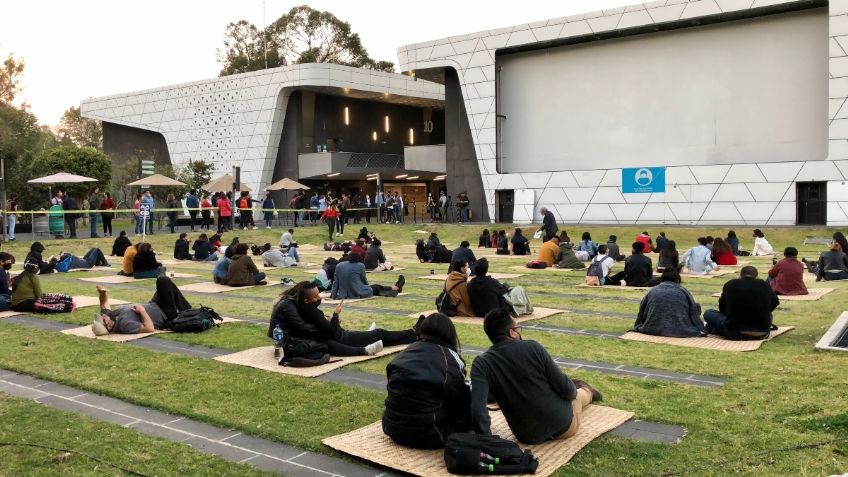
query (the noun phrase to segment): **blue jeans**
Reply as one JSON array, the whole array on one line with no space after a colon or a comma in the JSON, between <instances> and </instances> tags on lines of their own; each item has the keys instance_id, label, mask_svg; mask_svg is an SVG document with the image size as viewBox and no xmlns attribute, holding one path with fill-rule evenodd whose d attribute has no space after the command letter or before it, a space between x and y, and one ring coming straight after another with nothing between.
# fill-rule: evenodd
<instances>
[{"instance_id":1,"label":"blue jeans","mask_svg":"<svg viewBox=\"0 0 848 477\"><path fill-rule=\"evenodd\" d=\"M704 312L703 317L706 323L713 328L714 328L717 334L722 334L721 331L725 330L725 326L727 321L727 317L719 311L715 310L708 310Z\"/></svg>"},{"instance_id":2,"label":"blue jeans","mask_svg":"<svg viewBox=\"0 0 848 477\"><path fill-rule=\"evenodd\" d=\"M94 213L90 213L89 215L90 229L90 233L91 237L95 237L99 234L97 234L97 229L99 214Z\"/></svg>"},{"instance_id":3,"label":"blue jeans","mask_svg":"<svg viewBox=\"0 0 848 477\"><path fill-rule=\"evenodd\" d=\"M257 284L265 280L266 276L267 275L263 272L260 272L255 275L255 277L254 282Z\"/></svg>"},{"instance_id":4,"label":"blue jeans","mask_svg":"<svg viewBox=\"0 0 848 477\"><path fill-rule=\"evenodd\" d=\"M8 232L8 240L15 240L15 234L16 220L17 218L15 214L11 214L7 216Z\"/></svg>"},{"instance_id":5,"label":"blue jeans","mask_svg":"<svg viewBox=\"0 0 848 477\"><path fill-rule=\"evenodd\" d=\"M218 258L216 254L214 253L212 253L206 258L200 261L216 261Z\"/></svg>"},{"instance_id":6,"label":"blue jeans","mask_svg":"<svg viewBox=\"0 0 848 477\"><path fill-rule=\"evenodd\" d=\"M467 207L463 207L461 208L460 209L460 222L464 223L468 221L468 211Z\"/></svg>"},{"instance_id":7,"label":"blue jeans","mask_svg":"<svg viewBox=\"0 0 848 477\"><path fill-rule=\"evenodd\" d=\"M84 255L83 259L89 264L89 267L102 266L109 266L109 264L100 248L92 248Z\"/></svg>"},{"instance_id":8,"label":"blue jeans","mask_svg":"<svg viewBox=\"0 0 848 477\"><path fill-rule=\"evenodd\" d=\"M294 247L289 247L287 250L288 255L294 259L298 262L300 262L300 259L296 248Z\"/></svg>"},{"instance_id":9,"label":"blue jeans","mask_svg":"<svg viewBox=\"0 0 848 477\"><path fill-rule=\"evenodd\" d=\"M9 295L4 294L0 294L0 311L6 311L10 310L11 306L11 296Z\"/></svg>"},{"instance_id":10,"label":"blue jeans","mask_svg":"<svg viewBox=\"0 0 848 477\"><path fill-rule=\"evenodd\" d=\"M137 235L141 234L142 230L142 220L139 216L135 216L135 228L134 233Z\"/></svg>"}]
</instances>

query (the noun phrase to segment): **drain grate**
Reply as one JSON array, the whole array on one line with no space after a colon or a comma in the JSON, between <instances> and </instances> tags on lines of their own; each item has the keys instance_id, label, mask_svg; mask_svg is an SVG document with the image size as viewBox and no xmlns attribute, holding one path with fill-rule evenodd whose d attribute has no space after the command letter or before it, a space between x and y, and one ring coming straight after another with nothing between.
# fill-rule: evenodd
<instances>
[{"instance_id":1,"label":"drain grate","mask_svg":"<svg viewBox=\"0 0 848 477\"><path fill-rule=\"evenodd\" d=\"M831 346L840 348L844 348L848 349L848 326L846 326L832 343Z\"/></svg>"}]
</instances>

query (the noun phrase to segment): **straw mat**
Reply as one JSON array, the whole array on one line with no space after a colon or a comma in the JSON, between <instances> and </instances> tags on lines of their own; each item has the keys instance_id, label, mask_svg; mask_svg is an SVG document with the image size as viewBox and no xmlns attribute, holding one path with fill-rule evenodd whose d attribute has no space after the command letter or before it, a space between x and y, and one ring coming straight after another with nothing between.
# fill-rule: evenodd
<instances>
[{"instance_id":1,"label":"straw mat","mask_svg":"<svg viewBox=\"0 0 848 477\"><path fill-rule=\"evenodd\" d=\"M568 313L568 310L555 309L539 307L534 307L533 314L523 315L514 319L518 323L546 318L561 313ZM463 317L455 316L450 318L454 323L458 323L483 325L484 318L480 317ZM418 318L421 314L427 316L438 311L436 310L430 310L419 313L414 313L407 316Z\"/></svg>"},{"instance_id":2,"label":"straw mat","mask_svg":"<svg viewBox=\"0 0 848 477\"><path fill-rule=\"evenodd\" d=\"M332 357L331 362L321 366L299 368L279 365L273 355L273 346L265 346L216 357L214 359L223 362L245 366L283 374L305 377L317 377L350 364L377 358L402 351L407 345L385 347L381 352L371 356L337 357Z\"/></svg>"},{"instance_id":3,"label":"straw mat","mask_svg":"<svg viewBox=\"0 0 848 477\"><path fill-rule=\"evenodd\" d=\"M768 341L795 328L791 326L779 327L779 329L771 332L767 339L763 340L736 341L728 340L720 336L710 335L706 337L678 338L655 336L629 331L620 337L625 340L666 344L677 346L714 350L719 351L742 352L754 351L758 350L764 341Z\"/></svg>"}]
</instances>

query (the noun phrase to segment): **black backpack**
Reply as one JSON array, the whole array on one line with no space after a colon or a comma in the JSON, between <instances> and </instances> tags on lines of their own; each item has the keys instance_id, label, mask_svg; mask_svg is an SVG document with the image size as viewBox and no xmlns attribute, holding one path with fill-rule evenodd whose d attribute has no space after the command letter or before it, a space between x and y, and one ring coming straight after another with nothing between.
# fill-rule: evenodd
<instances>
[{"instance_id":1,"label":"black backpack","mask_svg":"<svg viewBox=\"0 0 848 477\"><path fill-rule=\"evenodd\" d=\"M612 258L606 257L600 260L593 260L587 270L586 276L594 276L600 278L598 279L604 278L603 271L603 267L602 265L604 261Z\"/></svg>"},{"instance_id":2,"label":"black backpack","mask_svg":"<svg viewBox=\"0 0 848 477\"><path fill-rule=\"evenodd\" d=\"M254 256L259 256L263 255L264 251L263 248L255 244L251 244L251 251Z\"/></svg>"},{"instance_id":3,"label":"black backpack","mask_svg":"<svg viewBox=\"0 0 848 477\"><path fill-rule=\"evenodd\" d=\"M181 311L176 317L166 323L163 327L175 332L201 332L209 329L214 326L218 327L220 325L216 321L221 321L224 319L212 309L201 305L200 308L195 308Z\"/></svg>"},{"instance_id":4,"label":"black backpack","mask_svg":"<svg viewBox=\"0 0 848 477\"><path fill-rule=\"evenodd\" d=\"M457 316L457 304L452 303L449 293L464 282L458 282L449 290L445 288L436 299L435 302L438 312L450 317L450 316Z\"/></svg>"},{"instance_id":5,"label":"black backpack","mask_svg":"<svg viewBox=\"0 0 848 477\"><path fill-rule=\"evenodd\" d=\"M472 474L533 474L537 469L539 463L530 450L523 451L517 443L503 439L497 436L462 433L455 433L448 436L444 450L444 458L447 469L451 474L467 475Z\"/></svg>"}]
</instances>

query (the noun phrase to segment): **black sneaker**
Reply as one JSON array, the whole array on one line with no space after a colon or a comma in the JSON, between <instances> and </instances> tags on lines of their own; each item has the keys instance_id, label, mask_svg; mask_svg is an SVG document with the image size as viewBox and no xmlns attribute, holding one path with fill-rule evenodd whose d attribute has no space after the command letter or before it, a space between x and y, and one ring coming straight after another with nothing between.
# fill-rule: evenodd
<instances>
[{"instance_id":1,"label":"black sneaker","mask_svg":"<svg viewBox=\"0 0 848 477\"><path fill-rule=\"evenodd\" d=\"M403 288L405 284L405 278L403 275L399 275L398 279L395 285L398 289L398 293L401 293Z\"/></svg>"},{"instance_id":2,"label":"black sneaker","mask_svg":"<svg viewBox=\"0 0 848 477\"><path fill-rule=\"evenodd\" d=\"M585 382L581 380L575 380L572 380L575 385L578 389L587 389L591 393L592 397L592 402L602 401L603 397L602 392L598 391L589 385Z\"/></svg>"},{"instance_id":3,"label":"black sneaker","mask_svg":"<svg viewBox=\"0 0 848 477\"><path fill-rule=\"evenodd\" d=\"M418 318L417 322L414 326L413 329L416 335L420 334L420 328L422 324L426 317L425 315L421 314Z\"/></svg>"}]
</instances>

